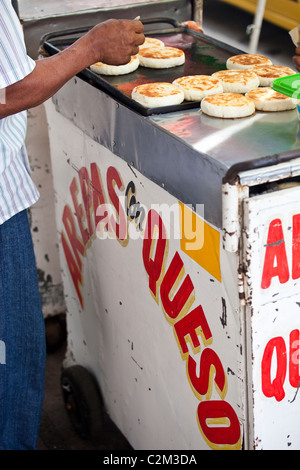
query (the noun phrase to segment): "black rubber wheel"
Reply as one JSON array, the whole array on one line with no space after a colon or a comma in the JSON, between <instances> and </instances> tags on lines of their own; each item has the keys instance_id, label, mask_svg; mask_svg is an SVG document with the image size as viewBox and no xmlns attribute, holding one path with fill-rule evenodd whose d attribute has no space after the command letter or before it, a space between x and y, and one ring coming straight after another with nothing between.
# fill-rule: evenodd
<instances>
[{"instance_id":1,"label":"black rubber wheel","mask_svg":"<svg viewBox=\"0 0 300 470\"><path fill-rule=\"evenodd\" d=\"M95 439L100 437L103 426L104 412L103 400L97 383L95 379L87 369L79 365L75 365L62 370L61 379L61 385L64 402L71 423L75 430L82 438L89 439Z\"/></svg>"}]
</instances>

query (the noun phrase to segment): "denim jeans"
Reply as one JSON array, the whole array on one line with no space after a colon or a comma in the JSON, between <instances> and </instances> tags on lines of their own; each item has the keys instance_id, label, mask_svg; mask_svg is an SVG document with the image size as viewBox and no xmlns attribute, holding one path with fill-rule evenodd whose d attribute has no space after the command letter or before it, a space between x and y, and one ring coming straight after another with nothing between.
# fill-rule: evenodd
<instances>
[{"instance_id":1,"label":"denim jeans","mask_svg":"<svg viewBox=\"0 0 300 470\"><path fill-rule=\"evenodd\" d=\"M45 347L45 339L44 322L39 294L36 266L30 230L26 211L22 211L0 226L0 450L36 450L44 391Z\"/></svg>"}]
</instances>

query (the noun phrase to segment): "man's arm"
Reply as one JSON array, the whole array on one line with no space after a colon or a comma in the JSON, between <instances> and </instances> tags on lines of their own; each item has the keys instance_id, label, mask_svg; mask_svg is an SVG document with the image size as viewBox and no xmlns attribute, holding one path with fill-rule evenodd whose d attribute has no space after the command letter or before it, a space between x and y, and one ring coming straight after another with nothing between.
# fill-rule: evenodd
<instances>
[{"instance_id":1,"label":"man's arm","mask_svg":"<svg viewBox=\"0 0 300 470\"><path fill-rule=\"evenodd\" d=\"M137 54L138 48L144 41L143 26L140 21L132 20L109 20L95 26L86 34L66 49L56 55L36 61L36 68L23 79L5 88L5 98L0 105L0 119L5 117L41 104L61 88L67 81L85 68L98 61L112 65L122 65L128 63L132 55Z\"/></svg>"}]
</instances>

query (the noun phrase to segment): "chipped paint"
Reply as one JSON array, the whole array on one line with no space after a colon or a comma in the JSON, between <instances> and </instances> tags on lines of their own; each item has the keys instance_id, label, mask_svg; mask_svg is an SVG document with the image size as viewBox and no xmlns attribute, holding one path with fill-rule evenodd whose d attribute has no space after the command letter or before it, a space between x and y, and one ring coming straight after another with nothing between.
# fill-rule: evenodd
<instances>
[{"instance_id":1,"label":"chipped paint","mask_svg":"<svg viewBox=\"0 0 300 470\"><path fill-rule=\"evenodd\" d=\"M241 186L237 184L224 183L222 189L223 220L223 246L226 251L233 253L237 252L240 247L239 246L241 231L241 219L242 215L241 206L241 200L249 195L249 186Z\"/></svg>"}]
</instances>

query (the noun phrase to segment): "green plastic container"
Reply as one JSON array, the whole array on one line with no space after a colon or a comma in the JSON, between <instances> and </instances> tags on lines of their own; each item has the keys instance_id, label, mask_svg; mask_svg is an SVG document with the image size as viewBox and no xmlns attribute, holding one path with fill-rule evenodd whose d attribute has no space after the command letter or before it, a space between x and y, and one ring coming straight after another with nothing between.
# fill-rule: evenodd
<instances>
[{"instance_id":1,"label":"green plastic container","mask_svg":"<svg viewBox=\"0 0 300 470\"><path fill-rule=\"evenodd\" d=\"M291 75L275 79L272 84L271 88L278 92L298 100L297 105L298 117L300 121L300 73Z\"/></svg>"}]
</instances>

